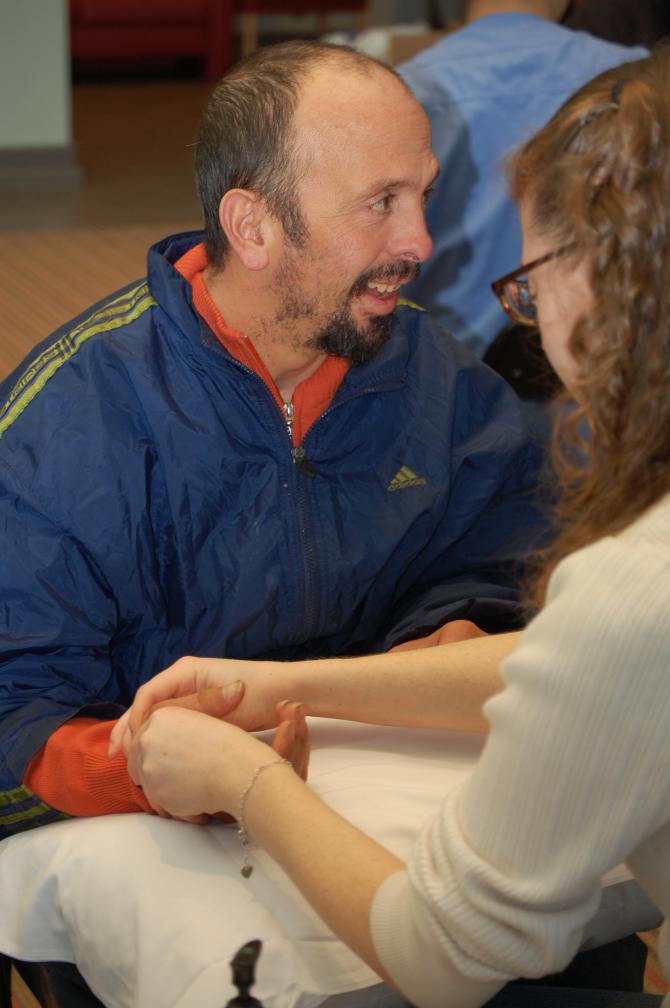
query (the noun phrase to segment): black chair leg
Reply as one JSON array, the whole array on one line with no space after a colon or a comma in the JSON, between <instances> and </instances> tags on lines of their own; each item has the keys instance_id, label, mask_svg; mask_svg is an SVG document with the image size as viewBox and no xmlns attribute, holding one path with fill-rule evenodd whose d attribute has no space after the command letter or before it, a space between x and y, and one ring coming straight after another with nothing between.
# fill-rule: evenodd
<instances>
[{"instance_id":1,"label":"black chair leg","mask_svg":"<svg viewBox=\"0 0 670 1008\"><path fill-rule=\"evenodd\" d=\"M11 960L6 956L0 953L0 1008L12 1008L11 1001Z\"/></svg>"},{"instance_id":2,"label":"black chair leg","mask_svg":"<svg viewBox=\"0 0 670 1008\"><path fill-rule=\"evenodd\" d=\"M77 969L73 964L51 962L46 964L46 970L50 989L55 998L59 1008L104 1008L103 1004L92 992Z\"/></svg>"}]
</instances>

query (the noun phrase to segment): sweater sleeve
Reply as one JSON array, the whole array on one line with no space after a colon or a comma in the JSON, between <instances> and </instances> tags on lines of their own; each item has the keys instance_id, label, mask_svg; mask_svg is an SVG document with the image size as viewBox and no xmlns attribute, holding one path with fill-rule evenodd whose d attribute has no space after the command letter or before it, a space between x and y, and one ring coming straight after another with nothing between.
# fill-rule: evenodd
<instances>
[{"instance_id":1,"label":"sweater sleeve","mask_svg":"<svg viewBox=\"0 0 670 1008\"><path fill-rule=\"evenodd\" d=\"M670 718L670 678L666 673L670 642L666 603L670 595L670 565L664 555L618 539L605 539L563 561L553 576L546 606L502 666L507 688L484 707L492 729L473 775L447 796L438 815L424 827L405 871L389 878L378 890L371 911L371 930L380 961L407 998L422 1008L442 1005L446 989L454 1008L469 1008L487 1000L497 987L518 976L537 977L562 969L577 951L585 926L599 907L601 875L619 863L666 821L670 798L670 754L666 731Z\"/></svg>"},{"instance_id":2,"label":"sweater sleeve","mask_svg":"<svg viewBox=\"0 0 670 1008\"><path fill-rule=\"evenodd\" d=\"M89 816L138 811L153 812L142 790L134 784L128 773L125 756L121 753L111 760L107 756L109 738L116 721L101 721L84 717L78 717L70 720L55 731L28 764L23 783L43 801L52 807L73 816Z\"/></svg>"}]
</instances>

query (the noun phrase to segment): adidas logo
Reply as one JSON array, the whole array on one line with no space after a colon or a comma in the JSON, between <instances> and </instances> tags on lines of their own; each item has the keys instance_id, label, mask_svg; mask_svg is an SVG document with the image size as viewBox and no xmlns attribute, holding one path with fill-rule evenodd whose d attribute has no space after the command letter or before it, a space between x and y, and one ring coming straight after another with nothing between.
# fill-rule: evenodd
<instances>
[{"instance_id":1,"label":"adidas logo","mask_svg":"<svg viewBox=\"0 0 670 1008\"><path fill-rule=\"evenodd\" d=\"M402 466L393 478L387 487L387 491L392 492L401 489L418 486L424 486L427 482L425 478L419 476L406 466Z\"/></svg>"}]
</instances>

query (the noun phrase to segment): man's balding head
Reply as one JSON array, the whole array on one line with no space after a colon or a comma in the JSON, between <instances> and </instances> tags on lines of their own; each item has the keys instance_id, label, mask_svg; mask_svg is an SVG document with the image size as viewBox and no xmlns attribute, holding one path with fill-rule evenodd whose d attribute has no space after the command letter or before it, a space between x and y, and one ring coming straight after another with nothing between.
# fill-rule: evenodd
<instances>
[{"instance_id":1,"label":"man's balding head","mask_svg":"<svg viewBox=\"0 0 670 1008\"><path fill-rule=\"evenodd\" d=\"M210 263L216 268L223 266L229 245L219 221L219 207L223 195L231 189L249 190L260 196L282 224L288 237L299 245L306 237L305 225L295 195L303 166L295 141L294 116L302 94L312 78L322 87L325 73L335 88L340 81L346 91L358 79L386 74L407 91L406 86L392 68L350 48L308 41L295 41L262 48L235 66L218 85L207 102L198 128L196 150L196 182L204 214L205 242Z\"/></svg>"}]
</instances>

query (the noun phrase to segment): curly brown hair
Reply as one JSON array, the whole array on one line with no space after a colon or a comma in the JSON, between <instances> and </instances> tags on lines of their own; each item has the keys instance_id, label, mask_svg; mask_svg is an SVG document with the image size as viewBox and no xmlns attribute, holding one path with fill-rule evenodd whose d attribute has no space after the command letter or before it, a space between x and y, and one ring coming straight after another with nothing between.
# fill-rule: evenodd
<instances>
[{"instance_id":1,"label":"curly brown hair","mask_svg":"<svg viewBox=\"0 0 670 1008\"><path fill-rule=\"evenodd\" d=\"M593 304L575 325L569 347L577 366L577 380L571 389L578 406L559 409L551 450L562 490L557 512L557 539L541 558L542 567L533 591L533 603L542 604L551 572L562 557L604 536L618 533L670 490L670 48L665 47L643 60L628 63L599 75L568 100L549 123L511 159L510 174L513 193L531 211L533 226L560 245L575 243L570 255L589 263Z\"/></svg>"}]
</instances>

